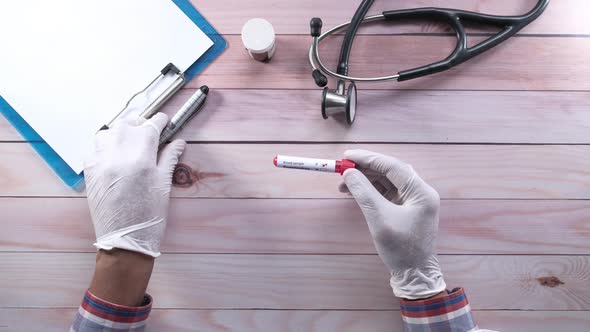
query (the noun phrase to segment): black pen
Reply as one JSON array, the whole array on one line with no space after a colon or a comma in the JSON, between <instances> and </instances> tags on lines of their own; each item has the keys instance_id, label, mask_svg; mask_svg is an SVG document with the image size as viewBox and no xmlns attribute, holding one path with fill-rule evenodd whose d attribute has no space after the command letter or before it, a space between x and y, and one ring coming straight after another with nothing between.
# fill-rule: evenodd
<instances>
[{"instance_id":1,"label":"black pen","mask_svg":"<svg viewBox=\"0 0 590 332\"><path fill-rule=\"evenodd\" d=\"M209 88L204 85L188 100L172 118L169 123L163 131L160 137L160 146L166 142L182 129L184 125L190 121L194 116L198 114L203 107L207 98Z\"/></svg>"}]
</instances>

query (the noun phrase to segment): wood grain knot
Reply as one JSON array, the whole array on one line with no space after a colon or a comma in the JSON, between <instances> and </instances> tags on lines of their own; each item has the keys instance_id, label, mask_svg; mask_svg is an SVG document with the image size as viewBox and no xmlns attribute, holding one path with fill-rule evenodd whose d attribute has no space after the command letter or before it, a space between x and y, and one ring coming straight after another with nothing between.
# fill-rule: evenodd
<instances>
[{"instance_id":1,"label":"wood grain knot","mask_svg":"<svg viewBox=\"0 0 590 332\"><path fill-rule=\"evenodd\" d=\"M180 163L178 163L174 171L172 179L172 183L175 187L186 188L191 187L194 183L196 179L191 168L187 165Z\"/></svg>"},{"instance_id":2,"label":"wood grain knot","mask_svg":"<svg viewBox=\"0 0 590 332\"><path fill-rule=\"evenodd\" d=\"M191 167L187 165L182 163L178 163L173 174L172 181L173 186L180 188L188 188L207 178L219 178L225 176L225 173L208 172L204 172L194 171Z\"/></svg>"},{"instance_id":3,"label":"wood grain knot","mask_svg":"<svg viewBox=\"0 0 590 332\"><path fill-rule=\"evenodd\" d=\"M552 277L543 277L537 278L537 281L543 286L553 288L563 284L565 283L560 280L560 279L554 276L550 276Z\"/></svg>"}]
</instances>

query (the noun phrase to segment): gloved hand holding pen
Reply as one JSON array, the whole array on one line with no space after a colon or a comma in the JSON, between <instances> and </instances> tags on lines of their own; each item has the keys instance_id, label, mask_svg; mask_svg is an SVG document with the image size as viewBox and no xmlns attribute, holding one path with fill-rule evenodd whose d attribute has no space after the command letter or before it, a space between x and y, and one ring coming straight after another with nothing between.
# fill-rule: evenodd
<instances>
[{"instance_id":1,"label":"gloved hand holding pen","mask_svg":"<svg viewBox=\"0 0 590 332\"><path fill-rule=\"evenodd\" d=\"M340 188L350 192L360 207L367 223L379 256L391 272L390 284L396 297L413 300L433 297L444 291L446 287L435 251L438 226L439 197L437 192L420 178L411 167L395 158L363 150L345 151L345 158L354 161L357 165L357 169L349 169L344 174L344 185Z\"/></svg>"},{"instance_id":2,"label":"gloved hand holding pen","mask_svg":"<svg viewBox=\"0 0 590 332\"><path fill-rule=\"evenodd\" d=\"M86 162L85 171L86 188L91 216L97 238L95 245L98 249L94 276L84 301L85 304L95 303L102 308L122 311L127 318L149 311L152 299L145 293L153 269L154 259L160 255L160 244L166 227L173 171L185 147L185 142L181 140L174 141L162 149L158 156L158 149L161 132L168 123L168 116L162 113L158 113L148 120L141 118L130 118L118 120L110 129L96 133L94 157ZM100 321L83 319L79 312L74 324L76 331L84 331L93 327L88 325L100 323Z\"/></svg>"},{"instance_id":3,"label":"gloved hand holding pen","mask_svg":"<svg viewBox=\"0 0 590 332\"><path fill-rule=\"evenodd\" d=\"M89 206L97 238L95 246L100 249L110 250L114 248L130 250L154 257L158 257L161 238L163 237L167 216L173 171L185 147L185 142L178 139L162 149L158 159L158 148L161 133L168 123L168 116L162 113L158 113L148 120L138 118L121 120L108 130L101 131L96 134L94 159L88 162L85 169L85 174Z\"/></svg>"},{"instance_id":4,"label":"gloved hand holding pen","mask_svg":"<svg viewBox=\"0 0 590 332\"><path fill-rule=\"evenodd\" d=\"M152 303L152 298L146 292L156 258L160 255L160 245L166 228L173 173L186 145L183 140L175 140L166 146L162 146L202 109L209 91L208 87L202 86L182 107L169 122L167 114L157 113L147 120L143 116L137 117L130 115L115 122L111 127L96 133L93 157L86 162L84 171L89 208L96 235L95 245L98 249L94 276L71 327L72 331L93 331L100 327L104 331L116 325L117 331L131 330L143 331Z\"/></svg>"}]
</instances>

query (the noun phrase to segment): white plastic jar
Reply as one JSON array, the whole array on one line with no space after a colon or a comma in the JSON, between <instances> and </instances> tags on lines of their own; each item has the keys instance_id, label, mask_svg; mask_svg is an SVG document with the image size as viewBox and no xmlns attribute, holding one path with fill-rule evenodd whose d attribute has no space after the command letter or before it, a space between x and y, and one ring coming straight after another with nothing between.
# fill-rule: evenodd
<instances>
[{"instance_id":1,"label":"white plastic jar","mask_svg":"<svg viewBox=\"0 0 590 332\"><path fill-rule=\"evenodd\" d=\"M265 62L270 61L274 55L276 50L275 33L274 29L271 23L264 19L260 18L256 18L248 21L242 28L242 41L244 46L252 58L258 61Z\"/></svg>"}]
</instances>

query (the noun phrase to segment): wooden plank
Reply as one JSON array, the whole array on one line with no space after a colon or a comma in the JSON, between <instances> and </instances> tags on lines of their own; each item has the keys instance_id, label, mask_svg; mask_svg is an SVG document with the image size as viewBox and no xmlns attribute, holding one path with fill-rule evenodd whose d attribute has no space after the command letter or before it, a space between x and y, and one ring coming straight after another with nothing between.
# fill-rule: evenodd
<instances>
[{"instance_id":1,"label":"wooden plank","mask_svg":"<svg viewBox=\"0 0 590 332\"><path fill-rule=\"evenodd\" d=\"M419 174L437 190L443 198L486 199L590 199L590 159L586 158L590 152L590 146L500 146L478 145L351 145L317 144L306 145L242 144L191 144L182 159L186 177L176 176L177 184L173 192L174 197L260 198L343 198L348 196L338 192L337 187L341 180L340 175L280 169L273 167L272 160L276 154L330 158L341 158L344 150L351 148L364 148L395 156L412 164ZM0 143L0 196L73 196L80 195L62 183L27 143Z\"/></svg>"},{"instance_id":2,"label":"wooden plank","mask_svg":"<svg viewBox=\"0 0 590 332\"><path fill-rule=\"evenodd\" d=\"M192 0L193 5L202 12L221 34L240 34L243 24L252 17L264 17L272 22L278 34L294 34L309 35L309 20L313 17L322 17L326 29L350 20L360 1L350 1L326 0L322 1L306 0L293 1L285 0L276 0L269 3L265 1L249 1L231 0L227 1L201 0ZM434 6L460 9L495 15L521 15L532 9L538 0L503 1L477 0L406 0L398 1L376 0L368 14L373 15L386 10L404 9ZM526 28L521 34L590 34L590 28L586 23L586 14L590 9L590 4L584 0L553 0L543 15ZM407 33L434 33L449 32L448 26L431 22L418 22L411 24L405 22L401 24L382 24L373 26L369 29L361 29L360 34Z\"/></svg>"},{"instance_id":3,"label":"wooden plank","mask_svg":"<svg viewBox=\"0 0 590 332\"><path fill-rule=\"evenodd\" d=\"M474 316L477 323L481 328L486 328L498 331L531 331L540 332L544 331L548 332L555 331L570 332L585 331L590 325L590 314L587 312L537 312L491 311L475 311Z\"/></svg>"},{"instance_id":4,"label":"wooden plank","mask_svg":"<svg viewBox=\"0 0 590 332\"><path fill-rule=\"evenodd\" d=\"M276 200L172 199L171 210L162 251L166 253L274 253L331 254L376 254L374 247L360 210L352 200ZM590 230L587 226L590 213L590 201L543 201L447 200L442 202L439 241L439 254L590 254ZM2 198L0 202L0 209L3 213L3 230L0 234L0 251L29 251L94 252L92 245L95 239L86 201L82 198Z\"/></svg>"},{"instance_id":5,"label":"wooden plank","mask_svg":"<svg viewBox=\"0 0 590 332\"><path fill-rule=\"evenodd\" d=\"M457 143L535 143L590 144L590 114L587 109L590 92L531 92L457 91L452 93L439 91L409 91L394 93L387 91L359 90L359 110L355 126L349 127L334 119L327 121L321 120L319 91L301 90L287 91L265 90L212 90L206 110L183 130L179 137L189 141L212 142L282 141L289 142L378 142ZM172 115L194 93L194 89L184 89L163 110ZM23 140L4 118L0 117L0 141L19 141Z\"/></svg>"},{"instance_id":6,"label":"wooden plank","mask_svg":"<svg viewBox=\"0 0 590 332\"><path fill-rule=\"evenodd\" d=\"M586 56L590 51L590 38L560 38L528 37L524 38L514 38L484 54L446 72L406 82L390 82L374 84L359 84L360 89L372 89L489 90L571 90L590 91L590 82L587 78L590 68ZM229 47L221 57L186 86L196 88L205 83L213 89L225 88L242 89L313 89L319 92L313 81L307 55L310 44L310 36L279 36L277 54L269 64L252 61L241 44L240 36L227 36ZM454 37L436 36L357 36L351 57L351 74L358 76L381 76L438 61L448 56L456 43ZM334 68L340 48L340 37L325 41L321 48L323 58L328 68ZM475 36L474 41L484 39Z\"/></svg>"},{"instance_id":7,"label":"wooden plank","mask_svg":"<svg viewBox=\"0 0 590 332\"><path fill-rule=\"evenodd\" d=\"M16 129L12 126L4 116L0 115L0 141L24 141L23 137L18 133Z\"/></svg>"},{"instance_id":8,"label":"wooden plank","mask_svg":"<svg viewBox=\"0 0 590 332\"><path fill-rule=\"evenodd\" d=\"M253 310L190 310L154 309L151 314L146 331L164 331L187 332L197 330L215 332L274 332L278 331L293 332L303 331L316 332L352 332L361 331L384 332L402 332L403 328L399 311L301 311L287 310L283 311ZM475 311L474 315L480 327L494 329L499 331L576 332L585 330L590 323L590 316L588 312L522 311ZM62 332L68 329L75 313L74 309L0 309L0 331L31 331Z\"/></svg>"},{"instance_id":9,"label":"wooden plank","mask_svg":"<svg viewBox=\"0 0 590 332\"><path fill-rule=\"evenodd\" d=\"M168 254L158 259L148 291L156 298L155 305L160 308L221 309L347 309L370 310L399 308L391 292L385 267L377 255L220 255ZM461 286L466 288L473 308L482 309L554 310L590 310L590 290L587 286L590 279L590 256L486 256L462 255L440 257L448 287ZM77 305L89 282L94 265L94 254L1 253L0 260L3 272L0 276L0 307L72 307ZM553 287L536 279L554 277L563 282Z\"/></svg>"},{"instance_id":10,"label":"wooden plank","mask_svg":"<svg viewBox=\"0 0 590 332\"><path fill-rule=\"evenodd\" d=\"M456 143L554 143L570 144L590 143L590 115L588 111L590 92L512 92L468 91L447 92L435 91L408 91L397 93L386 91L365 90L359 91L359 111L354 127L346 126L336 119L322 120L320 112L320 92L305 90L284 91L266 90L212 90L207 109L183 131L180 137L188 141L241 142L249 141L326 142L383 142ZM187 89L171 102L164 111L172 115L195 90Z\"/></svg>"}]
</instances>

